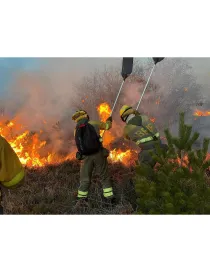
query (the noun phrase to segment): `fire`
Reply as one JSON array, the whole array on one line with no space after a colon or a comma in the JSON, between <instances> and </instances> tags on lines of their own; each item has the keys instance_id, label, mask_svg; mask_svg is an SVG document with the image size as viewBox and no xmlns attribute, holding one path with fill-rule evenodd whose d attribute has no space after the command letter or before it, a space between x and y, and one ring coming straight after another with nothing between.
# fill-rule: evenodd
<instances>
[{"instance_id":1,"label":"fire","mask_svg":"<svg viewBox=\"0 0 210 273\"><path fill-rule=\"evenodd\" d=\"M197 110L194 112L194 116L210 116L210 111L203 111Z\"/></svg>"},{"instance_id":2,"label":"fire","mask_svg":"<svg viewBox=\"0 0 210 273\"><path fill-rule=\"evenodd\" d=\"M6 122L0 121L0 134L7 140L18 156L22 164L31 167L35 166L37 167L41 167L48 164L53 164L60 163L66 160L70 160L75 158L76 149L72 152L67 155L63 156L55 153L50 149L48 147L48 142L44 136L44 129L37 132L31 132L21 124L15 119ZM105 132L101 130L100 134L104 133L103 136L103 146L110 150L109 161L115 163L120 162L126 165L130 165L135 161L138 151L132 149L127 145L131 144L122 143L121 138L121 133L115 133L122 127L113 121L113 125L111 130ZM105 102L100 104L97 108L101 121L105 122L111 113L111 109L109 105ZM196 116L210 116L210 111L206 111L204 112L196 110L194 114ZM182 160L182 164L186 166L188 165L188 161L186 157ZM153 116L150 120L155 123L155 118ZM47 120L43 120L43 124L47 124ZM121 142L120 146L116 147L116 143L120 143ZM180 159L177 159L179 163L181 163ZM112 144L114 147L113 149Z\"/></svg>"},{"instance_id":3,"label":"fire","mask_svg":"<svg viewBox=\"0 0 210 273\"><path fill-rule=\"evenodd\" d=\"M101 103L97 108L98 112L100 116L101 121L105 122L108 117L109 117L111 113L111 109L109 105L106 103Z\"/></svg>"},{"instance_id":4,"label":"fire","mask_svg":"<svg viewBox=\"0 0 210 273\"><path fill-rule=\"evenodd\" d=\"M109 156L112 162L119 162L119 161L127 165L131 159L132 154L131 151L132 150L128 150L124 152L120 149L115 149L111 151Z\"/></svg>"},{"instance_id":5,"label":"fire","mask_svg":"<svg viewBox=\"0 0 210 273\"><path fill-rule=\"evenodd\" d=\"M40 167L50 163L56 163L63 162L64 158L59 157L52 153L48 152L46 156L41 156L41 151L46 145L46 141L40 140L42 134L42 130L38 133L32 133L27 130L24 130L23 125L19 124L16 120L13 120L8 123L0 122L0 132L1 136L5 138L9 143L18 156L22 164L30 167L34 166L38 166ZM64 159L70 159L71 155Z\"/></svg>"},{"instance_id":6,"label":"fire","mask_svg":"<svg viewBox=\"0 0 210 273\"><path fill-rule=\"evenodd\" d=\"M116 149L111 150L110 153L109 157L110 161L115 163L117 162L121 162L126 165L128 165L131 161L132 156L134 152L135 151L129 150L131 149L126 149L126 151L122 151L121 149L114 148ZM105 103L101 103L97 108L100 118L101 121L105 122L110 115L111 114L111 110L110 106L107 103L103 102ZM109 148L110 144L114 141L116 140L116 139L112 133L111 131L105 131L107 132L101 131L100 134L103 135L103 146ZM113 126L112 131L116 125L113 121Z\"/></svg>"},{"instance_id":7,"label":"fire","mask_svg":"<svg viewBox=\"0 0 210 273\"><path fill-rule=\"evenodd\" d=\"M9 143L18 156L22 164L31 167L40 167L44 166L48 164L55 164L60 163L66 160L76 159L75 158L76 149L72 152L67 155L62 156L53 152L51 147L50 149L48 143L46 139L44 130L40 130L35 132L32 132L17 120L14 119L9 121L0 121L0 132L1 136L5 138ZM135 157L135 152L124 145L118 148L114 147L114 150L111 146L115 140L120 140L116 136L115 131L119 126L113 120L113 127L111 131L106 131L103 137L103 145L110 150L109 160L112 162L120 162L126 165L131 164ZM111 112L110 106L106 103L101 103L97 108L100 118L100 120L105 121L110 116ZM43 125L47 124L47 120L42 120Z\"/></svg>"}]
</instances>

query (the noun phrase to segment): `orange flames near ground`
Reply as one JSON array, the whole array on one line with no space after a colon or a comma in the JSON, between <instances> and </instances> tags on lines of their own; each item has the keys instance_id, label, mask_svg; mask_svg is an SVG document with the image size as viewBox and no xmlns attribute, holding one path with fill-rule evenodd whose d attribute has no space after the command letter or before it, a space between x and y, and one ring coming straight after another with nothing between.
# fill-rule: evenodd
<instances>
[{"instance_id":1,"label":"orange flames near ground","mask_svg":"<svg viewBox=\"0 0 210 273\"><path fill-rule=\"evenodd\" d=\"M66 156L61 156L57 154L52 152L48 152L43 157L42 151L46 146L47 144L45 140L42 140L43 136L43 132L41 131L34 133L28 131L24 129L23 125L18 123L18 121L14 119L9 122L0 122L0 134L9 142L11 146L17 154L20 159L21 163L30 167L34 166L39 167L49 164L53 164L60 163L66 160L70 159L75 159L75 154L76 150L70 153ZM113 163L120 162L126 165L131 165L136 158L137 152L129 148L126 144L122 143L121 148L109 149L111 144L116 140L115 134L117 125L113 120L113 128L109 131L104 132L102 131L99 133L103 134L103 142L104 146L110 150L110 154L108 159ZM111 111L110 106L106 103L101 103L97 108L101 121L105 121L110 115ZM206 111L204 112L196 110L193 116L210 116L210 111ZM183 159L183 164L187 164L187 160L186 157L184 161ZM155 122L155 118L151 118L151 121ZM47 123L44 119L43 122L45 124Z\"/></svg>"},{"instance_id":2,"label":"orange flames near ground","mask_svg":"<svg viewBox=\"0 0 210 273\"><path fill-rule=\"evenodd\" d=\"M4 123L0 122L0 133L9 143L18 156L22 164L30 167L34 166L38 166L40 167L50 163L59 163L67 159L73 158L73 154L69 154L66 158L62 158L55 154L49 152L46 156L41 156L40 153L42 148L46 146L46 141L39 140L43 132L41 131L38 133L32 133L26 130L22 133L18 134L19 131L24 129L23 126L14 120L8 123ZM47 121L42 121L45 123Z\"/></svg>"},{"instance_id":3,"label":"orange flames near ground","mask_svg":"<svg viewBox=\"0 0 210 273\"><path fill-rule=\"evenodd\" d=\"M43 131L41 131L34 133L31 132L16 120L15 119L8 122L0 122L0 134L7 140L18 156L22 164L31 167L40 167L49 164L57 164L69 159L75 159L76 147L73 152L70 153L66 156L62 156L52 152L52 151L48 152L47 142L43 136ZM109 161L114 162L121 162L126 165L132 162L131 161L132 151L129 149L123 150L115 149L110 151ZM98 110L101 120L104 121L110 116L111 110L108 104L103 103L99 105ZM114 135L110 131L106 131L103 138L105 147L109 148L109 146L115 139ZM43 149L47 149L47 153L46 150L43 157ZM44 120L42 120L44 124L48 123Z\"/></svg>"}]
</instances>

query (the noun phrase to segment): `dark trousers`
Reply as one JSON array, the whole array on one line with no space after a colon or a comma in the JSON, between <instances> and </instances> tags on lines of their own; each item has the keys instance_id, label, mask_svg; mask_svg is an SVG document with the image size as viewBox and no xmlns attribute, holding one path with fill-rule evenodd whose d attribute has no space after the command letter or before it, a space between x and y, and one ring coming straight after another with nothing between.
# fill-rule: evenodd
<instances>
[{"instance_id":1,"label":"dark trousers","mask_svg":"<svg viewBox=\"0 0 210 273\"><path fill-rule=\"evenodd\" d=\"M78 191L78 198L84 198L88 197L88 194L92 176L93 170L95 168L100 177L101 182L103 187L103 194L105 198L112 198L113 196L113 192L112 185L109 174L108 169L108 164L107 157L106 153L107 153L105 149L102 149L97 153L93 155L87 156L83 159L81 163L80 174L80 185Z\"/></svg>"}]
</instances>

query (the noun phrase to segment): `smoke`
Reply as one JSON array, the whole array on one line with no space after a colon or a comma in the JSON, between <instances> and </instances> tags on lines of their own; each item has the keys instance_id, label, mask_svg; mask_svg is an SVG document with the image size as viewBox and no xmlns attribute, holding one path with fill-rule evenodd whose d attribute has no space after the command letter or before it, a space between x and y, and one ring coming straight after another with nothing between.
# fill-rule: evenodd
<instances>
[{"instance_id":1,"label":"smoke","mask_svg":"<svg viewBox=\"0 0 210 273\"><path fill-rule=\"evenodd\" d=\"M120 74L121 68L121 59L113 58L106 59L106 63L114 64L114 66L101 70L101 67L97 66L98 59L87 59L82 68L83 59L55 58L57 59L47 59L39 70L27 72L18 72L10 85L6 98L2 100L5 110L5 114L8 119L14 118L25 126L29 131L44 131L49 139L50 145L55 151L66 150L66 142L73 139L73 132L75 125L70 118L73 112L79 108L86 109L92 119L98 118L97 107L100 103L106 101L112 106L122 82ZM166 58L162 62L158 63L152 76L151 81L142 100L139 110L156 118L157 125L161 130L170 123L171 129L176 124L179 111L183 110L191 114L197 102L202 99L206 93L206 85L201 85L187 59L182 59ZM126 81L113 115L114 123L112 131L117 137L121 137L123 125L119 115L119 109L124 104L130 105L136 107L147 80L152 66L151 62L143 65L136 63L134 69L134 76L130 76ZM205 70L205 75L206 83L210 84L207 75L208 65L202 70Z\"/></svg>"},{"instance_id":2,"label":"smoke","mask_svg":"<svg viewBox=\"0 0 210 273\"><path fill-rule=\"evenodd\" d=\"M5 111L5 119L15 119L16 122L24 126L16 133L21 133L26 129L30 131L37 132L44 131L43 137L47 136L49 144L48 148L53 150L56 153L65 150L70 149L66 144L68 140L72 139L74 126L71 117L72 111L74 107L74 102L77 100L75 91L73 85L75 75L68 72L69 71L55 70L51 69L51 67L44 67L41 71L37 71L28 73L17 73L11 85L7 96L2 101Z\"/></svg>"}]
</instances>

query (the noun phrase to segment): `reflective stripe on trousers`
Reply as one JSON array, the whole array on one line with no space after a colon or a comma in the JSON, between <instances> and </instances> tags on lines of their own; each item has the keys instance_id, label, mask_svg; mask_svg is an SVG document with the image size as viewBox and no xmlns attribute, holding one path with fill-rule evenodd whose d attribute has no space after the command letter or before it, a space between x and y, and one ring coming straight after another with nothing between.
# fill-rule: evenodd
<instances>
[{"instance_id":1,"label":"reflective stripe on trousers","mask_svg":"<svg viewBox=\"0 0 210 273\"><path fill-rule=\"evenodd\" d=\"M80 198L86 198L88 196L88 192L86 191L87 192L79 191L78 189L78 193L77 197Z\"/></svg>"},{"instance_id":2,"label":"reflective stripe on trousers","mask_svg":"<svg viewBox=\"0 0 210 273\"><path fill-rule=\"evenodd\" d=\"M144 138L137 141L136 142L137 146L138 145L141 143L143 143L148 142L153 140L153 138L151 135L150 137ZM160 136L159 133L156 133L154 136L158 138Z\"/></svg>"},{"instance_id":3,"label":"reflective stripe on trousers","mask_svg":"<svg viewBox=\"0 0 210 273\"><path fill-rule=\"evenodd\" d=\"M109 188L105 188L103 189L103 193L104 197L107 197L105 198L113 196L113 188L111 187Z\"/></svg>"}]
</instances>

